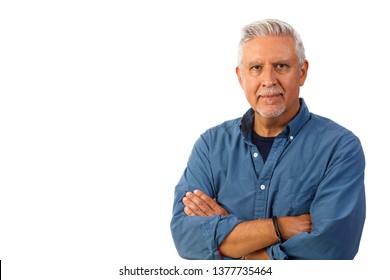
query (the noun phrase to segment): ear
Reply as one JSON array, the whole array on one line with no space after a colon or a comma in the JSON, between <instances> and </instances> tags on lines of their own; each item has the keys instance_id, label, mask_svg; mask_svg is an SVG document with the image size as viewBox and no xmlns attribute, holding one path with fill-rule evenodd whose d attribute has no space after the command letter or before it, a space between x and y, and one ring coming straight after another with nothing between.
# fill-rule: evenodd
<instances>
[{"instance_id":1,"label":"ear","mask_svg":"<svg viewBox=\"0 0 390 280\"><path fill-rule=\"evenodd\" d=\"M305 60L302 66L300 76L300 86L303 86L305 82L307 76L309 65L308 61L306 60Z\"/></svg>"},{"instance_id":2,"label":"ear","mask_svg":"<svg viewBox=\"0 0 390 280\"><path fill-rule=\"evenodd\" d=\"M239 82L242 88L243 88L243 80L241 72L241 70L237 65L236 70L236 74Z\"/></svg>"}]
</instances>

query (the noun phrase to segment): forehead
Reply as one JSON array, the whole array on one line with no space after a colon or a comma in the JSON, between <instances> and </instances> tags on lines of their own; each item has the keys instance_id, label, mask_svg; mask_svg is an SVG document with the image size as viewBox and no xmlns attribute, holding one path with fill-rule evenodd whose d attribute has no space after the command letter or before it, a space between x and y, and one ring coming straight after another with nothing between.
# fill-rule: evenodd
<instances>
[{"instance_id":1,"label":"forehead","mask_svg":"<svg viewBox=\"0 0 390 280\"><path fill-rule=\"evenodd\" d=\"M262 37L257 37L245 43L244 44L242 49L243 53L243 63L248 62L254 61L283 60L298 60L295 46L295 42L292 37L282 36L264 36Z\"/></svg>"}]
</instances>

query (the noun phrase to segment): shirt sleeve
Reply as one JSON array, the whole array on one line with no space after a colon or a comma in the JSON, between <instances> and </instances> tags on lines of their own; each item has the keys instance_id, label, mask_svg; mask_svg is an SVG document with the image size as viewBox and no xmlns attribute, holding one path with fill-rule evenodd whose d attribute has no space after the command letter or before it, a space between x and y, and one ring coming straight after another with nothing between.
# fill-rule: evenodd
<instances>
[{"instance_id":1,"label":"shirt sleeve","mask_svg":"<svg viewBox=\"0 0 390 280\"><path fill-rule=\"evenodd\" d=\"M312 219L312 232L299 234L282 243L275 244L267 249L267 251L271 259L324 259L328 260L353 259L357 254L365 220L366 214L366 209L364 179L365 160L364 155L359 139L352 134L349 134L333 153L333 157L329 161L327 170L318 188L311 206L310 211Z\"/></svg>"},{"instance_id":2,"label":"shirt sleeve","mask_svg":"<svg viewBox=\"0 0 390 280\"><path fill-rule=\"evenodd\" d=\"M241 222L239 219L232 215L226 216L217 215L209 217L199 217L187 216L184 212L184 206L182 199L188 191L201 190L211 197L216 198L216 192L213 183L213 178L209 155L209 146L204 135L201 136L195 144L192 151L186 168L180 180L175 189L173 212L171 223L171 229L172 235L177 251L182 258L189 259L197 259L201 260L208 259L220 259L224 258L219 254L218 248L227 235L232 231L237 224Z\"/></svg>"}]
</instances>

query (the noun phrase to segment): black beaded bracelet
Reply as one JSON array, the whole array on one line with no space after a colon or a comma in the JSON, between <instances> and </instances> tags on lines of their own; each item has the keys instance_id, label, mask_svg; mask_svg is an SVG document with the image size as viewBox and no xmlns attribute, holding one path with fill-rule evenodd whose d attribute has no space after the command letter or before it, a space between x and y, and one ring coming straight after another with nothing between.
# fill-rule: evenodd
<instances>
[{"instance_id":1,"label":"black beaded bracelet","mask_svg":"<svg viewBox=\"0 0 390 280\"><path fill-rule=\"evenodd\" d=\"M283 242L284 240L279 228L277 220L277 216L273 216L272 219L275 231L278 238L279 242Z\"/></svg>"}]
</instances>

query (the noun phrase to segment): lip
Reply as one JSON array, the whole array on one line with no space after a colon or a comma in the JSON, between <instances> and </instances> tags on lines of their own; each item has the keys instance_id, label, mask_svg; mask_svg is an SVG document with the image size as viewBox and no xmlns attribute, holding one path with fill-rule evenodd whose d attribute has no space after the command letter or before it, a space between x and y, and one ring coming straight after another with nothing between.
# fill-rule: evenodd
<instances>
[{"instance_id":1,"label":"lip","mask_svg":"<svg viewBox=\"0 0 390 280\"><path fill-rule=\"evenodd\" d=\"M283 97L283 94L281 93L273 93L275 94L270 94L260 95L259 94L258 99L262 98L263 99L272 99L276 98Z\"/></svg>"},{"instance_id":2,"label":"lip","mask_svg":"<svg viewBox=\"0 0 390 280\"><path fill-rule=\"evenodd\" d=\"M272 98L282 96L282 94L280 93L276 93L278 94L270 94L264 95L260 95L260 97L265 98Z\"/></svg>"}]
</instances>

